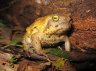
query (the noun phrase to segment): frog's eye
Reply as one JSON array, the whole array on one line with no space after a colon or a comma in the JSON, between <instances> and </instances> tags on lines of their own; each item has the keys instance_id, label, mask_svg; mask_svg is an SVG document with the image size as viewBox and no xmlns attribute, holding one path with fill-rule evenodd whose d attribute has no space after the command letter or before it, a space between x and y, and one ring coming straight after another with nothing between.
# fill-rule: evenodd
<instances>
[{"instance_id":1,"label":"frog's eye","mask_svg":"<svg viewBox=\"0 0 96 71\"><path fill-rule=\"evenodd\" d=\"M55 15L52 17L53 21L57 22L59 20L59 16Z\"/></svg>"}]
</instances>

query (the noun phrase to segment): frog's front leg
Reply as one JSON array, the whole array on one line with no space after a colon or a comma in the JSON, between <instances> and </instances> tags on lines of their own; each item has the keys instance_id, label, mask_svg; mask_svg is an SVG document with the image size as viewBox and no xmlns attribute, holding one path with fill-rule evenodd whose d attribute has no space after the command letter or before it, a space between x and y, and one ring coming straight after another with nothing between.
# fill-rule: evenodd
<instances>
[{"instance_id":1,"label":"frog's front leg","mask_svg":"<svg viewBox=\"0 0 96 71\"><path fill-rule=\"evenodd\" d=\"M70 42L68 36L64 36L65 46L65 51L71 51L71 47Z\"/></svg>"}]
</instances>

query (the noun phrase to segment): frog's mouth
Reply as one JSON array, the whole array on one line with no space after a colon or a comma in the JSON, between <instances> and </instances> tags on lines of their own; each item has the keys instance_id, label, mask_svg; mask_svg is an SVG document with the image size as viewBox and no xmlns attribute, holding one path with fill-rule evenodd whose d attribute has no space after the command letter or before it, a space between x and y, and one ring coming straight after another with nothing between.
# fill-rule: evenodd
<instances>
[{"instance_id":1,"label":"frog's mouth","mask_svg":"<svg viewBox=\"0 0 96 71\"><path fill-rule=\"evenodd\" d=\"M64 32L63 28L60 28L56 30L57 35L58 34L62 34Z\"/></svg>"},{"instance_id":2,"label":"frog's mouth","mask_svg":"<svg viewBox=\"0 0 96 71\"><path fill-rule=\"evenodd\" d=\"M53 31L54 32L50 34L52 34L59 35L63 33L64 33L64 32L63 28L59 28Z\"/></svg>"}]
</instances>

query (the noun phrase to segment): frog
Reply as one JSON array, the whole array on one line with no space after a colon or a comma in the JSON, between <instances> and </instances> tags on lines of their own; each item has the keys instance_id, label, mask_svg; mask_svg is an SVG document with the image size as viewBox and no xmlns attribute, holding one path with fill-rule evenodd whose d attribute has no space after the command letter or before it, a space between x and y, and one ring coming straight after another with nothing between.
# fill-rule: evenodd
<instances>
[{"instance_id":1,"label":"frog","mask_svg":"<svg viewBox=\"0 0 96 71\"><path fill-rule=\"evenodd\" d=\"M35 20L31 25L26 28L26 33L24 34L22 42L24 47L24 50L30 52L31 54L32 48L34 48L37 54L45 54L44 49L43 50L44 46L49 45L54 45L59 43L60 42L64 42L65 50L66 51L71 51L71 46L69 38L67 34L68 30L70 30L71 26L71 19L70 14L66 14L62 15L58 14L50 14L52 15L47 15L43 17L41 17Z\"/></svg>"}]
</instances>

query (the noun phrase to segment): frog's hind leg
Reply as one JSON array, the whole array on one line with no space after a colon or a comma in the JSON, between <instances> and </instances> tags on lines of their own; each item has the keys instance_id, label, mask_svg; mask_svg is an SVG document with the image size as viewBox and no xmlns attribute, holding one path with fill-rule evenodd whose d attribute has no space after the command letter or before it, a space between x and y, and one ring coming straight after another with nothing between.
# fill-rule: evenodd
<instances>
[{"instance_id":1,"label":"frog's hind leg","mask_svg":"<svg viewBox=\"0 0 96 71\"><path fill-rule=\"evenodd\" d=\"M35 50L37 53L38 54L42 54L40 55L44 54L41 44L40 40L38 36L39 35L34 34L36 35L32 35L31 37L32 41L31 40L33 48L35 48Z\"/></svg>"}]
</instances>

